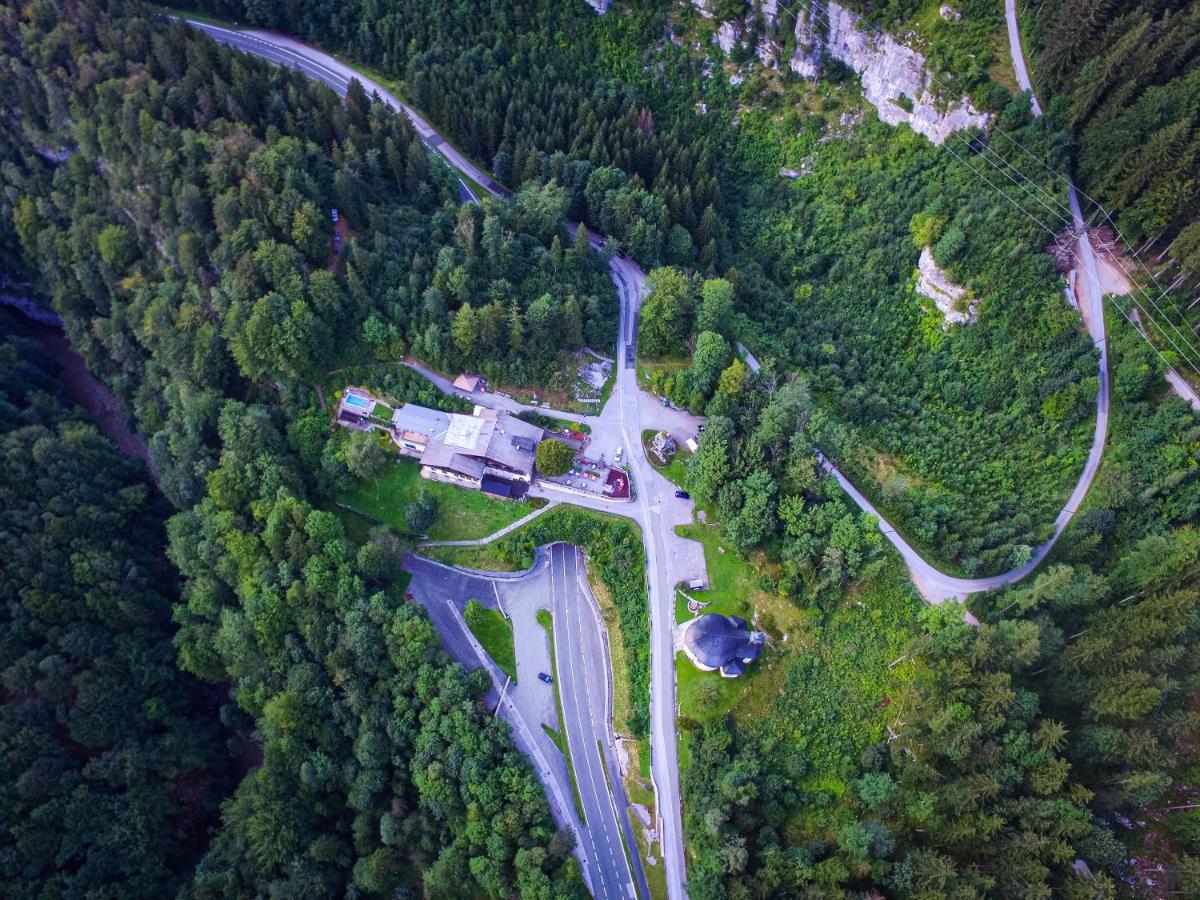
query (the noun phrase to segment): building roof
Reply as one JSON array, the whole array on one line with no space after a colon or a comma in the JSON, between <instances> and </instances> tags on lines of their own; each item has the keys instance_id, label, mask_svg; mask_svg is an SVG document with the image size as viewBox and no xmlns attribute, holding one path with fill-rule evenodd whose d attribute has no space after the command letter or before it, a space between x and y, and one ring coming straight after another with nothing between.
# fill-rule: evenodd
<instances>
[{"instance_id":1,"label":"building roof","mask_svg":"<svg viewBox=\"0 0 1200 900\"><path fill-rule=\"evenodd\" d=\"M759 640L746 628L745 621L710 612L695 619L686 630L683 640L685 649L691 659L699 665L711 669L721 668L731 660L755 660L760 652Z\"/></svg>"},{"instance_id":2,"label":"building roof","mask_svg":"<svg viewBox=\"0 0 1200 900\"><path fill-rule=\"evenodd\" d=\"M532 475L536 447L542 436L542 429L509 415L505 414L497 418L491 431L484 454L489 461L508 469Z\"/></svg>"},{"instance_id":3,"label":"building roof","mask_svg":"<svg viewBox=\"0 0 1200 900\"><path fill-rule=\"evenodd\" d=\"M446 413L410 403L406 403L394 412L392 419L393 428L399 431L425 435L427 437L433 437L445 433L449 426L449 418Z\"/></svg>"},{"instance_id":4,"label":"building roof","mask_svg":"<svg viewBox=\"0 0 1200 900\"><path fill-rule=\"evenodd\" d=\"M444 442L448 445L472 453L480 452L487 446L487 442L494 427L494 422L486 419L460 414L450 414L449 419L449 426L444 437Z\"/></svg>"},{"instance_id":5,"label":"building roof","mask_svg":"<svg viewBox=\"0 0 1200 900\"><path fill-rule=\"evenodd\" d=\"M509 482L490 475L486 475L482 478L480 487L482 491L499 497L507 498L512 495L512 484Z\"/></svg>"},{"instance_id":6,"label":"building roof","mask_svg":"<svg viewBox=\"0 0 1200 900\"><path fill-rule=\"evenodd\" d=\"M483 380L482 376L466 373L462 373L453 382L454 387L470 392L474 392L478 390Z\"/></svg>"},{"instance_id":7,"label":"building roof","mask_svg":"<svg viewBox=\"0 0 1200 900\"><path fill-rule=\"evenodd\" d=\"M351 410L343 408L339 412L337 418L338 423L346 427L359 430L370 430L372 425L361 415L356 413Z\"/></svg>"},{"instance_id":8,"label":"building roof","mask_svg":"<svg viewBox=\"0 0 1200 900\"><path fill-rule=\"evenodd\" d=\"M537 441L530 437L520 435L516 435L511 438L513 446L523 451L536 452Z\"/></svg>"},{"instance_id":9,"label":"building roof","mask_svg":"<svg viewBox=\"0 0 1200 900\"><path fill-rule=\"evenodd\" d=\"M438 441L431 441L420 458L421 465L450 471L477 481L482 477L485 467L484 462L479 458L461 453L454 448Z\"/></svg>"},{"instance_id":10,"label":"building roof","mask_svg":"<svg viewBox=\"0 0 1200 900\"><path fill-rule=\"evenodd\" d=\"M527 479L532 475L536 446L543 434L542 429L502 412L476 406L475 415L448 414L406 403L393 418L393 425L399 432L423 434L429 438L420 461L424 465L453 470L478 478L486 465L523 474ZM455 464L455 458L475 460L471 465Z\"/></svg>"},{"instance_id":11,"label":"building roof","mask_svg":"<svg viewBox=\"0 0 1200 900\"><path fill-rule=\"evenodd\" d=\"M743 662L739 659L734 658L728 661L720 667L720 672L723 677L737 677L743 674L745 669Z\"/></svg>"}]
</instances>

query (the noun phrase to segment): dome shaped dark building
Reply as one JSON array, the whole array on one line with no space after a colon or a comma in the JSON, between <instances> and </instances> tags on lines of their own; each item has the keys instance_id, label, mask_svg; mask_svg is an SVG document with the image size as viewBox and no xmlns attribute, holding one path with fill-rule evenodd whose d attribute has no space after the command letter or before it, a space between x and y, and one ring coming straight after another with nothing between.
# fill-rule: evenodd
<instances>
[{"instance_id":1,"label":"dome shaped dark building","mask_svg":"<svg viewBox=\"0 0 1200 900\"><path fill-rule=\"evenodd\" d=\"M753 662L760 654L763 637L762 633L750 631L745 620L739 617L709 613L694 619L688 626L683 637L683 650L695 666L705 671L720 671L723 677L737 677L743 673L745 666Z\"/></svg>"}]
</instances>

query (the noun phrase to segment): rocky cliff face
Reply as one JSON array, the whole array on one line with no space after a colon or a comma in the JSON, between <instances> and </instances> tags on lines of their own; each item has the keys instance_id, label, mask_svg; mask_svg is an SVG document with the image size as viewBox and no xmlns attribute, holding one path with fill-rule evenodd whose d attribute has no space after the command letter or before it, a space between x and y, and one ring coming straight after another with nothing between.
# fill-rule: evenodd
<instances>
[{"instance_id":1,"label":"rocky cliff face","mask_svg":"<svg viewBox=\"0 0 1200 900\"><path fill-rule=\"evenodd\" d=\"M756 20L768 31L794 15L795 50L786 63L792 72L803 78L817 78L824 55L838 60L860 75L866 99L877 109L881 120L890 125L905 123L938 145L957 130L987 127L989 116L975 108L966 97L952 101L935 94L923 54L886 34L878 33L862 24L861 17L839 3L828 0L796 0L791 4L778 0L753 0L754 11L741 21L719 23L716 40L726 54L744 39L748 26ZM776 65L778 48L768 35L760 37L756 48L759 61L768 66ZM709 19L713 15L707 0L690 0Z\"/></svg>"},{"instance_id":2,"label":"rocky cliff face","mask_svg":"<svg viewBox=\"0 0 1200 900\"><path fill-rule=\"evenodd\" d=\"M966 97L943 106L930 89L931 79L922 54L886 35L863 30L858 15L831 1L825 10L829 31L823 43L830 54L860 74L866 99L876 107L882 120L891 125L906 123L938 145L956 130L986 127L989 117L975 108Z\"/></svg>"},{"instance_id":3,"label":"rocky cliff face","mask_svg":"<svg viewBox=\"0 0 1200 900\"><path fill-rule=\"evenodd\" d=\"M976 321L976 305L967 298L967 290L951 281L947 273L938 266L929 247L925 247L922 251L918 263L918 280L916 286L917 292L933 300L937 308L942 313L947 324L952 323L962 324Z\"/></svg>"}]
</instances>

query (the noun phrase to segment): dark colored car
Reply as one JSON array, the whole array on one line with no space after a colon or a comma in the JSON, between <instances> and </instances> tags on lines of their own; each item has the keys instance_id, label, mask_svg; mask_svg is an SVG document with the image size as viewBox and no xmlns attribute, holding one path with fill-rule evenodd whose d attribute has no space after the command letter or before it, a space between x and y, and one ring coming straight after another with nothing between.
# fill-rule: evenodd
<instances>
[{"instance_id":1,"label":"dark colored car","mask_svg":"<svg viewBox=\"0 0 1200 900\"><path fill-rule=\"evenodd\" d=\"M546 673L539 673L538 678L543 682L550 685L553 681L552 677Z\"/></svg>"},{"instance_id":2,"label":"dark colored car","mask_svg":"<svg viewBox=\"0 0 1200 900\"><path fill-rule=\"evenodd\" d=\"M683 490L675 490L675 497L677 498L686 500L691 499L689 493Z\"/></svg>"}]
</instances>

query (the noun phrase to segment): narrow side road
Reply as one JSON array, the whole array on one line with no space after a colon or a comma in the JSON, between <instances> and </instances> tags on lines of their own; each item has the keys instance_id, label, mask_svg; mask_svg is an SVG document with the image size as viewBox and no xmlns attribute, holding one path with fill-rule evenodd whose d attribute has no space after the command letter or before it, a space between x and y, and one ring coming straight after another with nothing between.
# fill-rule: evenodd
<instances>
[{"instance_id":1,"label":"narrow side road","mask_svg":"<svg viewBox=\"0 0 1200 900\"><path fill-rule=\"evenodd\" d=\"M616 357L617 379L608 404L597 419L623 439L638 496L634 503L606 511L625 515L640 523L645 540L651 628L651 703L652 775L656 793L661 850L670 900L683 900L687 895L677 752L674 655L672 643L675 583L704 575L704 559L695 543L676 536L674 526L691 521L691 504L674 499L674 487L653 469L641 448L641 429L655 425L662 410L655 398L641 391L636 382L635 349L638 310L646 291L645 273L630 259L612 256L609 266L621 301ZM1025 577L1043 560L1078 508L1099 466L1108 425L1108 380L1102 292L1073 187L1070 200L1079 238L1088 327L1100 352L1100 383L1095 434L1086 467L1070 499L1057 518L1052 538L1038 549L1028 565L987 579L961 579L946 575L928 563L880 516L880 528L904 558L925 598L935 604L1013 582ZM324 53L285 36L260 31L231 29L187 20L217 40L299 70L344 94L351 80L358 79L367 91L407 116L427 146L476 183L498 196L512 195L446 141L420 115L381 86ZM821 462L861 508L878 516L876 510L828 459ZM1029 81L1018 46L1014 44L1014 64L1024 85ZM469 399L488 405L503 398L471 395ZM1014 0L1006 0L1010 10L1010 39L1013 35ZM606 242L594 234L588 241L599 250ZM422 372L437 384L435 373Z\"/></svg>"}]
</instances>

